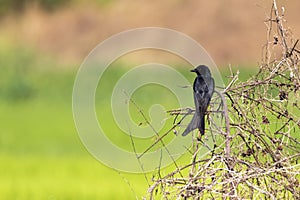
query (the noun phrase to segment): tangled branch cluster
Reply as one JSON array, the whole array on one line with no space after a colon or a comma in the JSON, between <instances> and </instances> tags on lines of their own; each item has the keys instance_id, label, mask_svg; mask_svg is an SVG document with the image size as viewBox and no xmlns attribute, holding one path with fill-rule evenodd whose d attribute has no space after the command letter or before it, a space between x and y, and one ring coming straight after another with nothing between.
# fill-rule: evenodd
<instances>
[{"instance_id":1,"label":"tangled branch cluster","mask_svg":"<svg viewBox=\"0 0 300 200\"><path fill-rule=\"evenodd\" d=\"M268 29L268 39L263 51L263 59L258 73L246 82L240 82L238 73L232 73L231 80L227 87L214 99L221 99L222 105L222 112L209 113L210 129L208 133L221 135L222 140L215 143L215 148L204 158L199 156L199 146L204 144L196 139L191 151L191 161L183 166L164 176L160 176L154 180L154 184L149 189L149 199L157 197L168 199L219 199L223 198L244 199L300 199L300 101L300 84L299 63L300 53L297 47L297 42L293 38L290 31L284 28L285 21L283 17L283 13L279 13L276 2L274 0L269 18L265 21ZM218 127L213 121L213 115L222 115L223 125ZM211 110L216 109L216 105L212 105Z\"/></svg>"}]
</instances>

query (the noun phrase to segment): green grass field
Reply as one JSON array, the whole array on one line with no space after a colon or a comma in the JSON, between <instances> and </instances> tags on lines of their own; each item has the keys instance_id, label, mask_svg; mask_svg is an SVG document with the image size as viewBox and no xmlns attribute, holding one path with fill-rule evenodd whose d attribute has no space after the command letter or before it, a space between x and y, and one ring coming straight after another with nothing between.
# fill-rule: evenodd
<instances>
[{"instance_id":1,"label":"green grass field","mask_svg":"<svg viewBox=\"0 0 300 200\"><path fill-rule=\"evenodd\" d=\"M140 196L144 189L144 182L139 177L125 174L121 176L115 171L101 164L89 154L81 143L75 129L72 117L71 100L70 95L67 101L51 98L47 100L42 97L24 100L21 102L8 102L2 100L0 108L1 112L0 117L1 121L0 148L0 169L1 173L0 186L0 193L1 199L118 199L122 198L126 199L130 199L134 198L134 193L132 193L129 186L124 180L128 178L133 185L136 182L135 190ZM66 92L71 95L71 84L70 88L61 92Z\"/></svg>"},{"instance_id":2,"label":"green grass field","mask_svg":"<svg viewBox=\"0 0 300 200\"><path fill-rule=\"evenodd\" d=\"M0 177L0 199L50 199L132 199L144 196L147 190L148 185L143 175L137 174L120 173L103 165L91 156L82 144L76 131L72 113L72 91L77 69L73 67L61 67L52 60L44 57L33 51L4 44L0 49L0 55L2 59L0 65L1 72L0 77ZM109 70L104 82L109 86L103 88L104 93L110 94L112 87L118 76L127 70L126 68L116 66ZM159 103L167 105L167 109L179 108L173 95L162 89L154 88L162 96ZM133 96L141 106L146 110L158 99L154 96L146 99L138 95ZM130 146L128 136L118 138L112 138L118 145L126 147ZM100 100L96 95L97 101L101 102L103 106L109 108L110 104L109 99ZM114 122L110 115L111 119L107 119L105 127L112 127ZM188 72L184 72L191 82L194 76ZM149 92L153 92L153 88L145 88Z\"/></svg>"},{"instance_id":3,"label":"green grass field","mask_svg":"<svg viewBox=\"0 0 300 200\"><path fill-rule=\"evenodd\" d=\"M116 171L103 165L91 156L82 144L76 131L72 113L72 89L77 69L61 69L47 58L40 59L38 54L27 49L3 45L0 51L1 58L0 67L1 71L0 78L0 178L0 199L121 199L132 199L145 193L147 186L143 178L139 175L125 174L120 174Z\"/></svg>"}]
</instances>

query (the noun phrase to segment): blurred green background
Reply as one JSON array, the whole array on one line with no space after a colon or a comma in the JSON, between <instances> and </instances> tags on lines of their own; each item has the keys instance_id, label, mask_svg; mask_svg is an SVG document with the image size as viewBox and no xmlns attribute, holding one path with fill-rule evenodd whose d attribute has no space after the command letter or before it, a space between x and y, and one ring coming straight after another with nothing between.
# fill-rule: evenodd
<instances>
[{"instance_id":1,"label":"blurred green background","mask_svg":"<svg viewBox=\"0 0 300 200\"><path fill-rule=\"evenodd\" d=\"M159 26L176 29L190 35L203 45L216 61L226 82L226 77L229 73L227 66L231 63L234 68L242 69L242 77L246 79L250 74L256 71L255 65L259 61L260 47L264 40L263 12L253 5L245 12L243 8L248 5L232 0L224 6L224 2L184 1L155 1L148 4L141 2L133 2L128 8L128 1L98 0L83 1L79 0L1 0L0 5L0 189L0 199L129 199L140 198L146 193L148 185L143 175L120 173L101 164L90 155L82 144L77 134L72 116L72 89L77 71L85 56L99 43L111 35L130 28L146 26ZM124 61L115 63L102 81L108 85L113 85L115 79L129 69L132 63L137 63L151 61L173 64L186 75L189 80L193 81L193 76L186 71L190 68L185 62L171 56L160 55L144 52L143 54L131 57L128 62ZM164 97L161 103L167 103L170 109L178 107L177 102L169 99L172 95L162 90L160 95ZM152 97L146 100L141 98L139 102L146 108L157 99ZM236 9L240 11L232 15L231 9ZM247 14L252 16L252 21L248 21ZM111 92L112 87L107 87L107 94ZM293 16L293 5L289 5L291 9L291 16ZM255 39L255 42L249 42L248 38ZM253 26L259 30L253 33ZM110 102L106 101L104 105L110 106ZM257 16L258 20L254 20L253 15Z\"/></svg>"}]
</instances>

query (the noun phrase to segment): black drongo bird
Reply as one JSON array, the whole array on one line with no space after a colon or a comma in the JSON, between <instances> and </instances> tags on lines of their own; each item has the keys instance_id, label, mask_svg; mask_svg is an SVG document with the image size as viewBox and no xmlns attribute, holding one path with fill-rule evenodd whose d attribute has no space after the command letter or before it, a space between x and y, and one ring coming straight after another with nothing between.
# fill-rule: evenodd
<instances>
[{"instance_id":1,"label":"black drongo bird","mask_svg":"<svg viewBox=\"0 0 300 200\"><path fill-rule=\"evenodd\" d=\"M192 70L190 72L194 72L198 75L197 76L193 84L194 99L195 107L195 112L193 117L191 121L183 133L182 136L186 136L188 133L197 128L200 132L201 135L204 135L205 129L205 121L204 119L205 113L210 102L212 95L214 91L214 80L211 76L211 75L210 71L208 67L204 65L199 65L199 66Z\"/></svg>"}]
</instances>

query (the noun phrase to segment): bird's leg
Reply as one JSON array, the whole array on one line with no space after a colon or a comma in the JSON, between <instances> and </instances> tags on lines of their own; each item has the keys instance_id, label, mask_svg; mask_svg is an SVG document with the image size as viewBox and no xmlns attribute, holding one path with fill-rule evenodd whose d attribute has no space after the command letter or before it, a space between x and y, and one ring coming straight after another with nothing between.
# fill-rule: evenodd
<instances>
[{"instance_id":1,"label":"bird's leg","mask_svg":"<svg viewBox=\"0 0 300 200\"><path fill-rule=\"evenodd\" d=\"M202 143L203 143L202 138L203 135L199 129L198 132L197 137L197 141L198 141Z\"/></svg>"}]
</instances>

